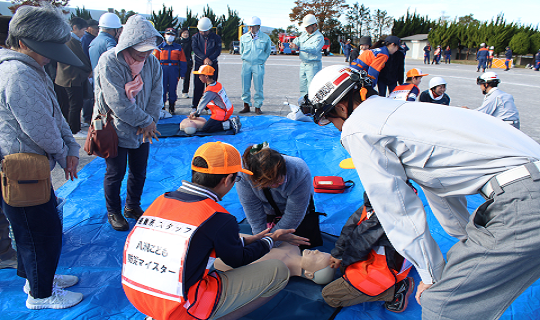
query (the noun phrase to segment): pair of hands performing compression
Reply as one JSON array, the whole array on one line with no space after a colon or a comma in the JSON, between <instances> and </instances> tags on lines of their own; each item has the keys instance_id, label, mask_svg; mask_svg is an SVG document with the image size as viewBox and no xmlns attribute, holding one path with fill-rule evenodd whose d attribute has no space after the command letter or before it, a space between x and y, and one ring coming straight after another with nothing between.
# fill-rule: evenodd
<instances>
[{"instance_id":1,"label":"pair of hands performing compression","mask_svg":"<svg viewBox=\"0 0 540 320\"><path fill-rule=\"evenodd\" d=\"M244 244L247 245L261 239L266 236L270 237L274 241L279 241L288 242L289 244L297 246L302 245L310 245L309 239L292 234L296 229L280 229L276 230L272 233L270 233L271 228L264 230L256 235L248 236L244 236Z\"/></svg>"}]
</instances>

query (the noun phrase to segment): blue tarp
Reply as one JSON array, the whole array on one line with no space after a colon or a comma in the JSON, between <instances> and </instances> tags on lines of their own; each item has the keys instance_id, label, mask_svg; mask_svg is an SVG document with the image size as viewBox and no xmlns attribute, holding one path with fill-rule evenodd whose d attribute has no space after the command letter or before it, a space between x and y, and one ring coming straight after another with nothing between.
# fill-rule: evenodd
<instances>
[{"instance_id":1,"label":"blue tarp","mask_svg":"<svg viewBox=\"0 0 540 320\"><path fill-rule=\"evenodd\" d=\"M25 306L26 295L21 291L25 281L18 277L13 269L0 269L0 319L145 319L129 302L123 292L120 279L123 247L127 232L114 231L107 222L103 188L103 178L105 171L105 161L97 157L80 171L78 180L66 183L57 191L58 195L67 199L64 209L64 245L57 273L79 275L80 281L72 290L84 293L84 301L71 309L30 311ZM338 163L349 156L339 142L339 132L332 126L320 127L312 123L297 122L281 117L267 116L241 117L243 125L240 134L202 137L165 138L151 146L146 182L141 205L145 210L156 197L179 186L182 180L190 180L190 161L196 149L203 143L220 140L232 144L242 152L247 146L267 140L271 147L283 153L304 159L310 167L312 175L340 175L346 180L353 180L357 185L343 194L315 194L316 211L328 213L328 217L321 217L321 229L331 235L339 235L341 228L347 219L362 203L363 188L355 171L339 169ZM325 304L320 294L322 287L304 279L291 279L288 286L274 300L243 319L327 319L335 310ZM381 302L367 303L343 309L335 318L340 320L357 319L421 319L421 309L411 295L409 306L404 313L396 314L386 311ZM517 299L501 319L537 319L540 312L540 283L536 283ZM426 206L431 232L445 253L456 240L445 233ZM234 187L221 204L241 221L245 218ZM468 197L470 211L474 210L483 200L478 196ZM335 237L326 236L323 251L330 251ZM185 117L176 116L163 123L178 123ZM420 281L417 273L412 271L416 284ZM125 183L120 194L125 198ZM243 224L243 232L250 228ZM425 205L425 197L420 193ZM134 221L129 219L132 226Z\"/></svg>"}]
</instances>

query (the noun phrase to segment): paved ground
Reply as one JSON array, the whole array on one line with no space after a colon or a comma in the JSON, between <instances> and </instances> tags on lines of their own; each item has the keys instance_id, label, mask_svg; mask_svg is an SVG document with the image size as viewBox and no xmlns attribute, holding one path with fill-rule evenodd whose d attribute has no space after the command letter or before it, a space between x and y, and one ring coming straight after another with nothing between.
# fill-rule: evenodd
<instances>
[{"instance_id":1,"label":"paved ground","mask_svg":"<svg viewBox=\"0 0 540 320\"><path fill-rule=\"evenodd\" d=\"M288 100L292 103L296 102L299 96L299 56L287 56L279 55L269 57L266 66L265 89L265 101L262 109L265 114L269 115L286 116L290 108L282 103ZM501 69L495 69L502 81L499 87L504 91L513 95L520 114L522 131L540 143L540 111L540 103L537 95L540 91L540 73L527 69L515 69L505 72ZM476 83L477 72L475 66L458 64L444 65L425 65L419 60L406 59L406 70L416 67L429 74L420 85L420 90L427 90L430 77L439 76L445 78L448 83L447 94L451 97L451 106L467 106L474 109L482 104L483 96ZM241 99L242 90L241 85L241 60L239 55L231 55L225 53L220 56L220 68L219 79L237 110L241 110L243 103ZM177 103L177 114L189 114L191 105L191 99L179 99ZM55 189L61 186L65 181L62 170L56 168L53 172L53 182ZM336 64L344 64L344 58L340 56L323 57L323 67ZM80 169L94 158L86 155L81 147ZM84 144L84 139L77 139L80 144ZM252 111L248 116L256 116Z\"/></svg>"}]
</instances>

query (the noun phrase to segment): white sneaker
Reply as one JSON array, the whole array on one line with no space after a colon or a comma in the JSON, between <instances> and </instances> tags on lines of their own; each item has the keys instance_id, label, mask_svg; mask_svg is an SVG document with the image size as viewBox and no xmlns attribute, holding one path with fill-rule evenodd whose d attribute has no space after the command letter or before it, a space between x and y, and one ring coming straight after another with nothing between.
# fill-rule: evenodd
<instances>
[{"instance_id":1,"label":"white sneaker","mask_svg":"<svg viewBox=\"0 0 540 320\"><path fill-rule=\"evenodd\" d=\"M77 276L67 275L55 275L54 277L53 284L53 288L58 288L62 289L70 287L78 283L79 279ZM30 286L28 280L26 280L26 282L23 288L23 291L27 294L29 294L30 290Z\"/></svg>"},{"instance_id":2,"label":"white sneaker","mask_svg":"<svg viewBox=\"0 0 540 320\"><path fill-rule=\"evenodd\" d=\"M187 93L182 93L181 98L183 98L188 99L189 97Z\"/></svg>"},{"instance_id":3,"label":"white sneaker","mask_svg":"<svg viewBox=\"0 0 540 320\"><path fill-rule=\"evenodd\" d=\"M79 138L86 139L87 137L87 131L79 131L78 133L74 134L73 135L74 138Z\"/></svg>"},{"instance_id":4,"label":"white sneaker","mask_svg":"<svg viewBox=\"0 0 540 320\"><path fill-rule=\"evenodd\" d=\"M29 294L26 303L27 309L63 309L71 307L76 305L82 301L83 297L82 293L73 292L65 290L58 288L53 288L52 296L40 299L34 298Z\"/></svg>"}]
</instances>

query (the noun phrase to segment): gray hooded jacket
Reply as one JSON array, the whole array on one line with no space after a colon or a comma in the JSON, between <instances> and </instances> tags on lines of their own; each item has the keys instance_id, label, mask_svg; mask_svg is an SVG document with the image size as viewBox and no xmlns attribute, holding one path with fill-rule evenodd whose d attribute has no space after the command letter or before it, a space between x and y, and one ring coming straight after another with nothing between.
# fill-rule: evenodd
<instances>
[{"instance_id":1,"label":"gray hooded jacket","mask_svg":"<svg viewBox=\"0 0 540 320\"><path fill-rule=\"evenodd\" d=\"M94 112L104 113L110 109L113 113L114 125L118 135L120 147L134 149L139 147L142 143L142 134L137 135L138 128L143 128L149 125L154 121L157 123L162 105L162 69L158 60L152 54L147 57L140 75L144 83L142 90L135 97L135 103L131 102L126 95L125 84L133 80L130 68L121 52L126 49L151 37L156 37L156 44L160 43L164 40L147 19L139 15L133 15L127 22L120 37L118 45L114 48L109 50L102 55L94 71L95 75L95 101Z\"/></svg>"},{"instance_id":2,"label":"gray hooded jacket","mask_svg":"<svg viewBox=\"0 0 540 320\"><path fill-rule=\"evenodd\" d=\"M45 155L49 158L51 171L57 161L62 168L66 168L66 156L78 156L80 147L75 140L68 125L64 119L55 94L52 81L41 66L30 56L8 49L0 49L0 151L2 156L18 153L33 153Z\"/></svg>"}]
</instances>

